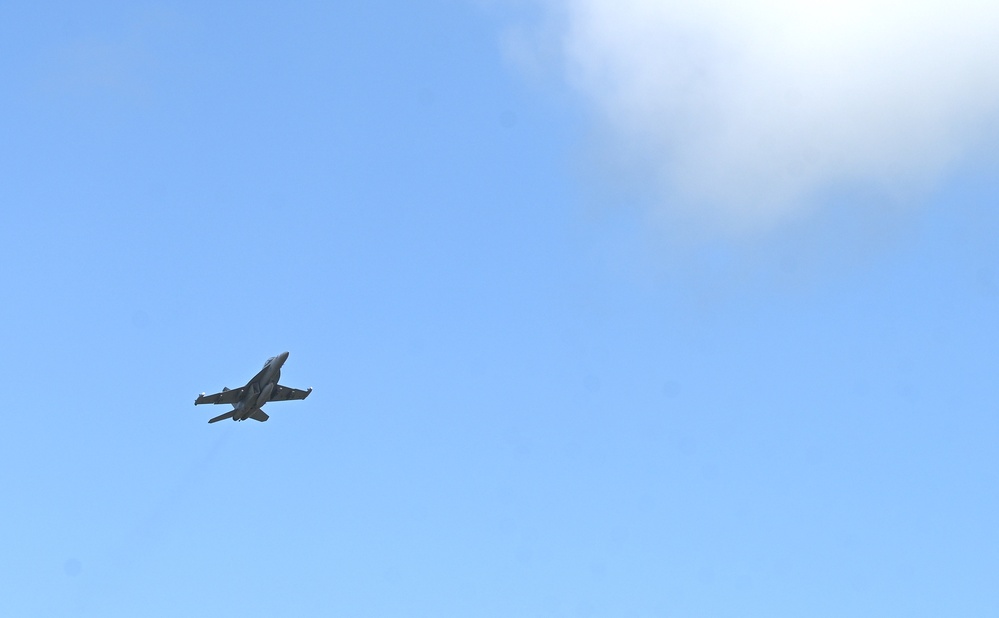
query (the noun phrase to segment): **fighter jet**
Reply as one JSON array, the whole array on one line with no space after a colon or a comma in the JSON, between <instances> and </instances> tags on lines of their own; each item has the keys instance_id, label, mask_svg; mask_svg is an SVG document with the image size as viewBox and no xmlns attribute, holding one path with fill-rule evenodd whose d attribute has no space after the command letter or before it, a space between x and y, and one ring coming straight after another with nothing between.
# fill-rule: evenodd
<instances>
[{"instance_id":1,"label":"fighter jet","mask_svg":"<svg viewBox=\"0 0 999 618\"><path fill-rule=\"evenodd\" d=\"M235 421L242 421L250 418L262 422L267 421L269 417L261 408L265 404L272 401L303 400L313 391L311 387L306 390L293 389L278 384L281 368L289 356L287 351L267 360L262 370L255 375L245 386L235 389L223 388L222 392L211 395L202 394L195 400L195 405L206 404L232 404L234 409L224 414L212 418L207 422L212 423L229 418Z\"/></svg>"}]
</instances>

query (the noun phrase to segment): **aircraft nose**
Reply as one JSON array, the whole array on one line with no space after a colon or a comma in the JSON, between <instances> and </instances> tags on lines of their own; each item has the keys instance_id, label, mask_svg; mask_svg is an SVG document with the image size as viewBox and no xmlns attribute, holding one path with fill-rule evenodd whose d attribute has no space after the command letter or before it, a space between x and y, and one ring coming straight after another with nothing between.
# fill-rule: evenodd
<instances>
[{"instance_id":1,"label":"aircraft nose","mask_svg":"<svg viewBox=\"0 0 999 618\"><path fill-rule=\"evenodd\" d=\"M289 355L289 352L285 351L278 356L279 359L282 363L286 361Z\"/></svg>"}]
</instances>

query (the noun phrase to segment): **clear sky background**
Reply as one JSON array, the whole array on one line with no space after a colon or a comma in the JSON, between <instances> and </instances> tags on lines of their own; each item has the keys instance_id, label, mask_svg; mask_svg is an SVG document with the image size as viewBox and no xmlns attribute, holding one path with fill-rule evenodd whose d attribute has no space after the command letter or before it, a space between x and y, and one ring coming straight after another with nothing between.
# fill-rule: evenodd
<instances>
[{"instance_id":1,"label":"clear sky background","mask_svg":"<svg viewBox=\"0 0 999 618\"><path fill-rule=\"evenodd\" d=\"M999 302L997 109L996 11L971 2L914 4L903 14L883 2L820 5L644 2L434 2L417 3L8 2L0 5L0 304L4 418L0 444L0 616L676 616L994 616L999 610L999 422L995 373ZM205 422L223 410L191 405L198 393L243 385L270 356L290 350L281 383L315 390L307 401L270 404L268 423Z\"/></svg>"}]
</instances>

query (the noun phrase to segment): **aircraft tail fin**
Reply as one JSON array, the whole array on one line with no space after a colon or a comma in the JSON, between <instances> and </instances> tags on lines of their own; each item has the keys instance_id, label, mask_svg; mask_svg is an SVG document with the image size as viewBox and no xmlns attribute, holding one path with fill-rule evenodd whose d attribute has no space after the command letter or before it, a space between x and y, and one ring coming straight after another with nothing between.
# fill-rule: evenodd
<instances>
[{"instance_id":1,"label":"aircraft tail fin","mask_svg":"<svg viewBox=\"0 0 999 618\"><path fill-rule=\"evenodd\" d=\"M240 406L240 401L236 401L231 404L233 406L234 410L238 410ZM231 389L227 387L223 387L222 392L223 393L225 393L231 390Z\"/></svg>"}]
</instances>

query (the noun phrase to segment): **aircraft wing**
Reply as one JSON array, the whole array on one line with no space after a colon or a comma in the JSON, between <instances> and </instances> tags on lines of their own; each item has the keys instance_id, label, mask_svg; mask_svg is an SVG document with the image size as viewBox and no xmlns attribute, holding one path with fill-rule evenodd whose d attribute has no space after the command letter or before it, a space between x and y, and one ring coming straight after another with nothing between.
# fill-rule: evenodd
<instances>
[{"instance_id":1,"label":"aircraft wing","mask_svg":"<svg viewBox=\"0 0 999 618\"><path fill-rule=\"evenodd\" d=\"M246 388L242 387L240 388L223 390L222 392L210 395L201 394L195 401L195 405L206 404L233 404L238 402L241 398Z\"/></svg>"},{"instance_id":2,"label":"aircraft wing","mask_svg":"<svg viewBox=\"0 0 999 618\"><path fill-rule=\"evenodd\" d=\"M305 390L291 388L280 385L276 385L270 396L269 401L276 401L299 400L305 399L312 392L312 388Z\"/></svg>"}]
</instances>

